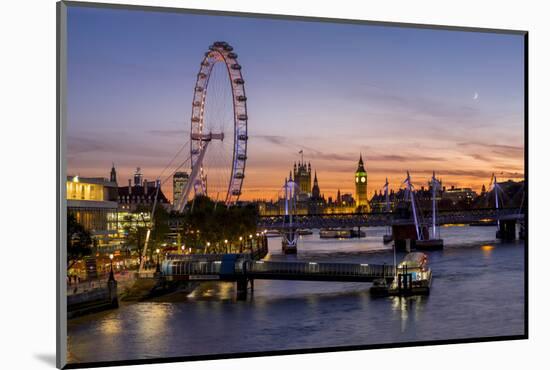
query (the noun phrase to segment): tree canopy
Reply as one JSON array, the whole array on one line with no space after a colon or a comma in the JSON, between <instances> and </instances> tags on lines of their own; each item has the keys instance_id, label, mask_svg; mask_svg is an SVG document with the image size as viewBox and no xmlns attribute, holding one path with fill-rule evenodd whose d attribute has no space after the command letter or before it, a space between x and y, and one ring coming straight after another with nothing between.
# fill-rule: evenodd
<instances>
[{"instance_id":1,"label":"tree canopy","mask_svg":"<svg viewBox=\"0 0 550 370\"><path fill-rule=\"evenodd\" d=\"M210 198L203 196L197 196L191 204L189 208L182 217L183 230L182 237L182 242L189 246L203 246L208 242L214 243L226 240L233 242L238 241L240 236L245 237L250 234L256 234L258 214L257 208L253 205L227 207L222 203L213 202Z\"/></svg>"},{"instance_id":2,"label":"tree canopy","mask_svg":"<svg viewBox=\"0 0 550 370\"><path fill-rule=\"evenodd\" d=\"M88 256L92 253L92 249L93 241L90 233L84 226L77 222L76 218L72 213L68 213L67 218L67 261L69 268L79 259Z\"/></svg>"}]
</instances>

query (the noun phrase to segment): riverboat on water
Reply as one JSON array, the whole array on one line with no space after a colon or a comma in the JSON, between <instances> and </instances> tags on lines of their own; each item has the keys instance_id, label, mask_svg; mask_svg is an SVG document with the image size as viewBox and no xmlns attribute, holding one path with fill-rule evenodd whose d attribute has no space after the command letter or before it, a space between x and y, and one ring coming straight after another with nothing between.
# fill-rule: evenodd
<instances>
[{"instance_id":1,"label":"riverboat on water","mask_svg":"<svg viewBox=\"0 0 550 370\"><path fill-rule=\"evenodd\" d=\"M332 228L330 229L324 229L320 230L319 234L321 239L344 239L362 237L366 237L366 233L363 231L358 231L354 229L340 229Z\"/></svg>"},{"instance_id":2,"label":"riverboat on water","mask_svg":"<svg viewBox=\"0 0 550 370\"><path fill-rule=\"evenodd\" d=\"M266 237L279 237L281 236L281 232L278 230L267 230L265 233Z\"/></svg>"},{"instance_id":3,"label":"riverboat on water","mask_svg":"<svg viewBox=\"0 0 550 370\"><path fill-rule=\"evenodd\" d=\"M395 274L391 283L384 279L376 280L370 290L372 296L402 296L425 295L429 295L432 279L432 273L428 265L427 255L420 252L414 252L406 255L402 262L398 266Z\"/></svg>"}]
</instances>

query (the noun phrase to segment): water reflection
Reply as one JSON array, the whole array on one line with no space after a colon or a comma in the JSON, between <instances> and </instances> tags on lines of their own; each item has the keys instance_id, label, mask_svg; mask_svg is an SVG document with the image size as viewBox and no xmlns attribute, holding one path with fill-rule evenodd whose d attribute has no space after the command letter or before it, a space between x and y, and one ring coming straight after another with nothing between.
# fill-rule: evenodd
<instances>
[{"instance_id":1,"label":"water reflection","mask_svg":"<svg viewBox=\"0 0 550 370\"><path fill-rule=\"evenodd\" d=\"M370 284L354 283L279 281L255 280L255 291L246 302L235 301L234 283L202 283L192 294L168 297L162 302L144 302L122 305L119 309L68 321L69 361L106 361L153 357L160 357L340 346L364 344L392 343L428 340L523 334L524 329L523 314L523 242L507 243L494 241L495 230L491 227L448 227L440 230L446 244L445 251L429 253L430 265L434 274L431 295L427 297L372 298L368 292ZM286 256L281 253L280 239L269 239L270 258L274 260L303 260L366 263L393 263L392 249L381 242L385 229L367 228L367 238L341 241L319 240L317 235L304 236L297 256Z\"/></svg>"},{"instance_id":2,"label":"water reflection","mask_svg":"<svg viewBox=\"0 0 550 370\"><path fill-rule=\"evenodd\" d=\"M103 335L112 335L119 334L121 330L122 325L120 320L112 319L108 319L100 321L100 329Z\"/></svg>"},{"instance_id":3,"label":"water reflection","mask_svg":"<svg viewBox=\"0 0 550 370\"><path fill-rule=\"evenodd\" d=\"M145 309L137 312L135 319L139 326L138 331L145 333L161 333L166 331L166 328L169 323L169 319L174 309L173 305L168 303L142 303Z\"/></svg>"},{"instance_id":4,"label":"water reflection","mask_svg":"<svg viewBox=\"0 0 550 370\"><path fill-rule=\"evenodd\" d=\"M401 297L398 296L390 298L392 302L392 310L395 316L399 318L401 325L401 333L405 332L408 328L408 325L413 324L418 321L422 319L422 315L423 309L427 301L428 297L423 296ZM410 315L415 314L412 316Z\"/></svg>"},{"instance_id":5,"label":"water reflection","mask_svg":"<svg viewBox=\"0 0 550 370\"><path fill-rule=\"evenodd\" d=\"M227 301L234 301L236 297L235 296L235 290L234 283L230 282L203 282L187 296L188 300L195 301L206 301L211 300L218 301L216 300Z\"/></svg>"},{"instance_id":6,"label":"water reflection","mask_svg":"<svg viewBox=\"0 0 550 370\"><path fill-rule=\"evenodd\" d=\"M486 258L490 257L492 252L495 247L494 245L486 244L480 247L483 253L483 256Z\"/></svg>"}]
</instances>

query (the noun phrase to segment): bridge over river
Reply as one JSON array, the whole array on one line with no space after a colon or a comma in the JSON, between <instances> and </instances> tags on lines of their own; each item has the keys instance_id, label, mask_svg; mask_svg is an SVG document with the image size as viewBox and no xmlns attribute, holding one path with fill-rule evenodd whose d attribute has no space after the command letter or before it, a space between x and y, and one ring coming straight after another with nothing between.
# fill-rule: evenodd
<instances>
[{"instance_id":1,"label":"bridge over river","mask_svg":"<svg viewBox=\"0 0 550 370\"><path fill-rule=\"evenodd\" d=\"M409 224L414 223L412 217L403 217L396 213L344 213L336 214L319 214L297 215L293 216L292 224L292 228L317 229L328 228L364 227ZM460 224L480 222L495 222L497 219L502 221L506 220L523 221L524 215L519 208L483 208L483 209L440 211L437 214L436 223L440 225L445 224ZM277 215L273 216L261 216L257 227L264 229L284 229L289 227L288 222L284 222L284 215ZM432 218L431 212L421 213L421 217L426 225L431 222Z\"/></svg>"}]
</instances>

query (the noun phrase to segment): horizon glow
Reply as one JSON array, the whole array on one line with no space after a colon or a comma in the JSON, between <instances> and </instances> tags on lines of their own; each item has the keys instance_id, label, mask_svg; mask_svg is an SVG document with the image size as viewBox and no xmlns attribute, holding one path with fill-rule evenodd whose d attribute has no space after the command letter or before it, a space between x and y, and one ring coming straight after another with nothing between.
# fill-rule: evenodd
<instances>
[{"instance_id":1,"label":"horizon glow","mask_svg":"<svg viewBox=\"0 0 550 370\"><path fill-rule=\"evenodd\" d=\"M224 40L234 46L243 69L248 101L249 147L242 199L274 199L294 162L300 159L299 150L317 173L322 194L334 197L337 191L354 194L354 173L361 152L368 172L368 196L381 189L387 176L391 188L399 189L409 169L415 184L426 185L434 170L446 186L470 187L478 191L484 183L488 187L492 172L501 180L524 178L524 36L517 35L380 26L247 18L237 17L68 7L68 138L67 173L84 177L108 177L112 161L116 164L120 186L126 185L136 167L141 167L145 179L155 180L188 137L193 89L200 61L208 47L214 40ZM171 201L171 182L170 178L162 188Z\"/></svg>"}]
</instances>

